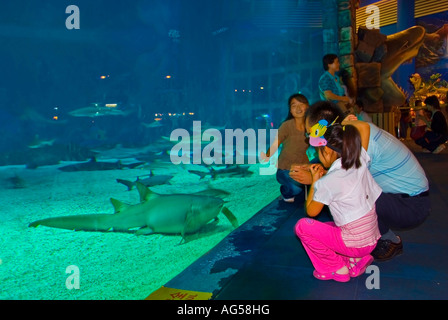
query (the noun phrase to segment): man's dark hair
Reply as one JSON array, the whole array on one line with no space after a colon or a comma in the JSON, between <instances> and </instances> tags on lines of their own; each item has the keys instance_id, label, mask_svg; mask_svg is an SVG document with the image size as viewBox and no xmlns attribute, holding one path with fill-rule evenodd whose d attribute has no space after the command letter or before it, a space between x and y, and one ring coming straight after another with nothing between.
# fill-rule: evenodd
<instances>
[{"instance_id":1,"label":"man's dark hair","mask_svg":"<svg viewBox=\"0 0 448 320\"><path fill-rule=\"evenodd\" d=\"M433 95L428 97L427 97L424 102L426 105L430 105L434 108L438 110L440 110L441 109L439 101L437 97Z\"/></svg>"},{"instance_id":2,"label":"man's dark hair","mask_svg":"<svg viewBox=\"0 0 448 320\"><path fill-rule=\"evenodd\" d=\"M338 123L342 122L345 117L344 113L337 105L332 102L328 101L318 101L312 105L308 108L305 114L306 119L311 127L320 120L324 119L330 124L337 118Z\"/></svg>"},{"instance_id":3,"label":"man's dark hair","mask_svg":"<svg viewBox=\"0 0 448 320\"><path fill-rule=\"evenodd\" d=\"M333 63L338 56L335 54L328 54L324 55L324 56L322 60L323 64L323 67L326 72L329 68L328 65Z\"/></svg>"}]
</instances>

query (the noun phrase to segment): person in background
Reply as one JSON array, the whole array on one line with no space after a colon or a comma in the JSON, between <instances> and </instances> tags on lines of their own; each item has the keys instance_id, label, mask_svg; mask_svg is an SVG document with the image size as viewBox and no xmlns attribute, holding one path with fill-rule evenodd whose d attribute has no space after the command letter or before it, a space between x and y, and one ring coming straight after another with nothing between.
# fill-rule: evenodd
<instances>
[{"instance_id":1,"label":"person in background","mask_svg":"<svg viewBox=\"0 0 448 320\"><path fill-rule=\"evenodd\" d=\"M351 105L355 102L353 98L349 97L346 88L337 74L340 70L340 64L337 55L333 54L327 54L322 58L323 66L325 71L320 78L318 84L319 91L321 99L331 101L339 106L344 112L349 110Z\"/></svg>"},{"instance_id":2,"label":"person in background","mask_svg":"<svg viewBox=\"0 0 448 320\"><path fill-rule=\"evenodd\" d=\"M408 128L409 128L412 121L410 113L410 108L409 103L407 100L404 105L399 109L401 109L401 113L399 127L399 133L400 133L399 138L402 142L408 138Z\"/></svg>"},{"instance_id":3,"label":"person in background","mask_svg":"<svg viewBox=\"0 0 448 320\"><path fill-rule=\"evenodd\" d=\"M423 137L427 128L427 124L430 119L427 115L426 111L421 100L416 100L415 103L415 108L411 109L411 115L412 119L411 126L411 131L410 136L414 141Z\"/></svg>"},{"instance_id":4,"label":"person in background","mask_svg":"<svg viewBox=\"0 0 448 320\"><path fill-rule=\"evenodd\" d=\"M296 196L303 192L304 186L291 178L289 175L291 165L295 163L309 163L306 153L308 146L305 135L305 113L309 105L307 98L303 95L298 93L289 97L288 102L288 114L286 118L280 126L276 137L273 144L269 148L266 153L261 152L260 157L263 162L269 161L270 157L275 153L281 144L282 148L278 158L277 171L276 175L277 179L280 184L280 191L285 202L294 202Z\"/></svg>"},{"instance_id":5,"label":"person in background","mask_svg":"<svg viewBox=\"0 0 448 320\"><path fill-rule=\"evenodd\" d=\"M356 104L354 106L354 113L358 120L359 120L372 123L373 122L370 116L364 111L364 107L362 101L358 99L356 102Z\"/></svg>"},{"instance_id":6,"label":"person in background","mask_svg":"<svg viewBox=\"0 0 448 320\"><path fill-rule=\"evenodd\" d=\"M349 125L343 126L337 123L329 125L326 120L321 120L311 130L310 144L318 148L319 158L322 164L328 170L325 174L321 164L314 164L310 166L312 182L306 204L307 214L311 217L315 217L321 212L325 205L329 206L334 222L322 222L307 218L300 219L295 227L295 231L302 243L315 269L313 273L314 277L320 280L334 280L340 282L345 282L364 273L373 260L371 253L380 237L375 206L375 202L381 193L381 189L374 180L367 166L370 159L363 147L360 134L356 127Z\"/></svg>"},{"instance_id":7,"label":"person in background","mask_svg":"<svg viewBox=\"0 0 448 320\"><path fill-rule=\"evenodd\" d=\"M422 137L415 140L415 143L435 154L439 153L445 149L445 143L448 138L448 131L447 122L441 110L438 98L435 96L429 96L424 101L429 112L431 112L431 116L429 122L426 116L422 117L422 121L424 121L427 129Z\"/></svg>"},{"instance_id":8,"label":"person in background","mask_svg":"<svg viewBox=\"0 0 448 320\"><path fill-rule=\"evenodd\" d=\"M429 196L429 184L425 173L415 156L404 144L391 134L371 123L355 120L345 120L341 123L355 126L360 133L363 146L370 158L369 169L373 177L383 191L376 202L376 210L378 217L378 223L381 236L372 254L377 262L389 260L403 252L403 244L401 238L394 233L391 229L408 229L417 227L429 216L431 209L431 204ZM345 116L340 108L331 102L323 101L316 103L309 107L306 117L306 128L309 133L311 127L321 119L326 119L330 124L337 118L341 119ZM293 179L303 184L311 184L311 172L306 170L299 166L292 166L290 175Z\"/></svg>"}]
</instances>

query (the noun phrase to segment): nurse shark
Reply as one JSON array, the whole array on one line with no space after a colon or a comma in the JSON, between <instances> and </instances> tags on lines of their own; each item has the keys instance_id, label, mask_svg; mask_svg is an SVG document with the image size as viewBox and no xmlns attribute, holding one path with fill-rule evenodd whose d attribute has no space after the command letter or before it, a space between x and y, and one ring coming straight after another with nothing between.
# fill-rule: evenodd
<instances>
[{"instance_id":1,"label":"nurse shark","mask_svg":"<svg viewBox=\"0 0 448 320\"><path fill-rule=\"evenodd\" d=\"M225 201L220 198L201 195L180 194L162 195L153 192L137 180L136 184L140 197L140 203L134 205L126 204L118 200L111 198L111 202L115 210L115 214L95 214L77 215L48 218L30 223L28 227L44 226L79 231L92 231L109 232L107 231L134 233L138 235L147 235L155 233L170 234L180 234L185 241L185 235L197 232L212 220L217 220L218 214L222 212L231 223L234 228L238 227L237 219L224 205Z\"/></svg>"}]
</instances>

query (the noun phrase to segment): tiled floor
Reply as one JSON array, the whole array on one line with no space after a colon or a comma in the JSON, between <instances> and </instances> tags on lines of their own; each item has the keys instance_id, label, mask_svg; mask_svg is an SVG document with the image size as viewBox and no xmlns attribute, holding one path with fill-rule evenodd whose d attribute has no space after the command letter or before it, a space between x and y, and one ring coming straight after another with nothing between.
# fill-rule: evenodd
<instances>
[{"instance_id":1,"label":"tiled floor","mask_svg":"<svg viewBox=\"0 0 448 320\"><path fill-rule=\"evenodd\" d=\"M166 284L167 287L196 291L213 292L212 300L256 300L267 299L272 300L315 299L448 299L448 151L437 155L422 153L417 147L410 145L426 171L430 184L430 195L432 203L432 213L425 223L416 229L405 231L396 231L403 239L404 253L390 261L381 263L374 262L370 272L344 283L317 280L312 275L313 267L300 242L295 236L293 228L298 219L305 215L303 205L275 201L258 213L254 217L232 233L212 250L198 260L176 277ZM318 219L327 221L328 215L324 214Z\"/></svg>"}]
</instances>

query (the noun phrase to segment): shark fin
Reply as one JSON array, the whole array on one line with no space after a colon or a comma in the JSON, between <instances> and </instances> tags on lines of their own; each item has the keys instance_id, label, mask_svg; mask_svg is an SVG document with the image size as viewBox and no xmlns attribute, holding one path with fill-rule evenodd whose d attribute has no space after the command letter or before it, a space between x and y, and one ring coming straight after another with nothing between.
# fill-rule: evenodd
<instances>
[{"instance_id":1,"label":"shark fin","mask_svg":"<svg viewBox=\"0 0 448 320\"><path fill-rule=\"evenodd\" d=\"M140 196L140 200L141 202L145 202L149 200L154 197L157 197L158 195L158 194L152 191L142 183L140 181L136 181L135 183Z\"/></svg>"},{"instance_id":2,"label":"shark fin","mask_svg":"<svg viewBox=\"0 0 448 320\"><path fill-rule=\"evenodd\" d=\"M137 236L144 235L149 235L154 233L153 229L149 227L145 226L147 227L143 227L136 231L135 233Z\"/></svg>"},{"instance_id":3,"label":"shark fin","mask_svg":"<svg viewBox=\"0 0 448 320\"><path fill-rule=\"evenodd\" d=\"M210 171L210 173L212 180L216 180L215 179L217 176L217 170L215 170L212 166L209 171Z\"/></svg>"},{"instance_id":4,"label":"shark fin","mask_svg":"<svg viewBox=\"0 0 448 320\"><path fill-rule=\"evenodd\" d=\"M116 199L112 198L110 198L110 200L115 210L115 213L118 213L130 206L130 205L124 203Z\"/></svg>"},{"instance_id":5,"label":"shark fin","mask_svg":"<svg viewBox=\"0 0 448 320\"><path fill-rule=\"evenodd\" d=\"M237 219L234 215L227 207L223 207L221 211L227 218L230 222L234 228L237 228L239 225L237 221Z\"/></svg>"},{"instance_id":6,"label":"shark fin","mask_svg":"<svg viewBox=\"0 0 448 320\"><path fill-rule=\"evenodd\" d=\"M181 231L181 236L182 238L179 244L186 243L188 242L185 236L189 233L194 232L198 229L196 225L197 222L194 217L201 213L200 212L198 208L196 206L192 205L189 212L186 214L184 223L183 228Z\"/></svg>"},{"instance_id":7,"label":"shark fin","mask_svg":"<svg viewBox=\"0 0 448 320\"><path fill-rule=\"evenodd\" d=\"M128 191L132 190L133 186L134 188L134 183L130 181L121 179L116 179L117 182L125 185L126 187L127 185Z\"/></svg>"}]
</instances>

